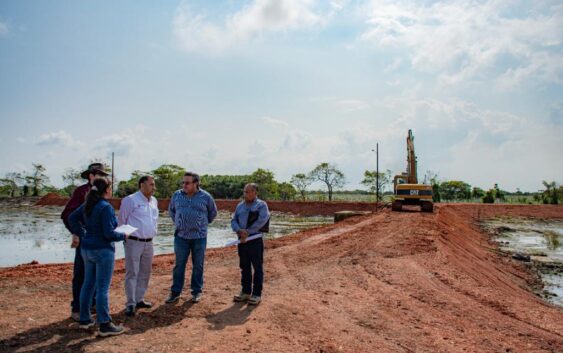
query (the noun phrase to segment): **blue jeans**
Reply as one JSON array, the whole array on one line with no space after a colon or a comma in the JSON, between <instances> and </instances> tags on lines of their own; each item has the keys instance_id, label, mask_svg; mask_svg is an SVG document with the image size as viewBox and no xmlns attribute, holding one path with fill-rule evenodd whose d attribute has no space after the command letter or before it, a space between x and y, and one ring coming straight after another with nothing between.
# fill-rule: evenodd
<instances>
[{"instance_id":1,"label":"blue jeans","mask_svg":"<svg viewBox=\"0 0 563 353\"><path fill-rule=\"evenodd\" d=\"M96 289L96 301L97 323L106 323L111 321L109 310L109 290L113 273L115 258L115 252L110 249L82 249L82 256L84 260L85 270L85 277L80 296L80 322L87 322L91 320L91 314L90 309L95 291Z\"/></svg>"},{"instance_id":2,"label":"blue jeans","mask_svg":"<svg viewBox=\"0 0 563 353\"><path fill-rule=\"evenodd\" d=\"M84 280L84 262L81 251L81 246L77 246L75 253L75 256L73 270L72 287L73 299L71 303L72 308L72 312L80 312L80 294L81 290Z\"/></svg>"},{"instance_id":3,"label":"blue jeans","mask_svg":"<svg viewBox=\"0 0 563 353\"><path fill-rule=\"evenodd\" d=\"M195 239L185 239L175 235L174 241L175 263L173 271L173 283L171 289L172 293L181 293L184 286L186 264L191 251L192 254L191 294L194 295L201 293L203 286L203 280L204 262L207 238Z\"/></svg>"}]
</instances>

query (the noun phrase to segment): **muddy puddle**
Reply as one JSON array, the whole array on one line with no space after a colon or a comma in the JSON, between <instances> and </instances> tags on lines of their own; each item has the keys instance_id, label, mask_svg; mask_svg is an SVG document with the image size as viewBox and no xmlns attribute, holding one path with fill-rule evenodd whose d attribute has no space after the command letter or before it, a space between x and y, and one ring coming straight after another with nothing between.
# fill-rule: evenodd
<instances>
[{"instance_id":1,"label":"muddy puddle","mask_svg":"<svg viewBox=\"0 0 563 353\"><path fill-rule=\"evenodd\" d=\"M563 220L544 220L521 218L498 218L483 222L483 227L492 234L494 239L499 245L501 250L512 254L515 258L530 264L533 270L537 271L541 277L544 284L543 290L540 295L551 302L563 307Z\"/></svg>"},{"instance_id":2,"label":"muddy puddle","mask_svg":"<svg viewBox=\"0 0 563 353\"><path fill-rule=\"evenodd\" d=\"M63 207L1 207L0 212L0 267L5 267L37 261L41 263L50 263L73 262L75 251L70 248L70 236L59 217ZM302 217L273 212L270 224L270 231L266 238L276 238L325 224L333 223L332 217ZM236 239L236 235L231 231L230 224L231 212L220 211L216 219L209 227L207 248L222 247L230 241ZM165 211L159 215L159 235L154 239L155 249L155 254L173 253L173 222ZM122 244L116 244L116 258L124 257Z\"/></svg>"}]
</instances>

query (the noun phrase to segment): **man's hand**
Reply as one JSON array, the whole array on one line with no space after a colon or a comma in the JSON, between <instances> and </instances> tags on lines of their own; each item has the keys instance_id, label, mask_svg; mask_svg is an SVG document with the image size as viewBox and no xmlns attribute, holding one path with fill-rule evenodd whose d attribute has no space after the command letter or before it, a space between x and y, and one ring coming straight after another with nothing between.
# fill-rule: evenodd
<instances>
[{"instance_id":1,"label":"man's hand","mask_svg":"<svg viewBox=\"0 0 563 353\"><path fill-rule=\"evenodd\" d=\"M247 230L240 230L236 233L239 235L240 239L240 243L245 243L247 238L249 234Z\"/></svg>"},{"instance_id":2,"label":"man's hand","mask_svg":"<svg viewBox=\"0 0 563 353\"><path fill-rule=\"evenodd\" d=\"M77 248L79 246L80 242L80 238L76 235L72 234L71 248Z\"/></svg>"}]
</instances>

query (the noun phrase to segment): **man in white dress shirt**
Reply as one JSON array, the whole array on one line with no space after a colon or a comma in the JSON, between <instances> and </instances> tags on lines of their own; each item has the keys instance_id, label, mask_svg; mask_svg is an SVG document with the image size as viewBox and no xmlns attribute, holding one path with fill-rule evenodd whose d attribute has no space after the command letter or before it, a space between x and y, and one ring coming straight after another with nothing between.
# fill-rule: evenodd
<instances>
[{"instance_id":1,"label":"man in white dress shirt","mask_svg":"<svg viewBox=\"0 0 563 353\"><path fill-rule=\"evenodd\" d=\"M125 290L127 299L125 315L130 316L134 316L137 309L148 308L152 308L152 303L145 301L144 297L148 286L152 268L153 254L153 239L157 234L157 226L159 210L157 200L153 195L156 189L154 178L150 176L142 176L139 180L139 191L122 199L118 220L120 225L128 224L138 229L130 235L124 245L125 251Z\"/></svg>"}]
</instances>

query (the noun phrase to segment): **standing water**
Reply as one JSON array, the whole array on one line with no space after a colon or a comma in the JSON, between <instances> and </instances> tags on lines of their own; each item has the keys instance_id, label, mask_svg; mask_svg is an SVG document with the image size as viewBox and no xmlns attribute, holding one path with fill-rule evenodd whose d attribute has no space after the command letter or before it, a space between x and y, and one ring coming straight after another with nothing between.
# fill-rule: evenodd
<instances>
[{"instance_id":1,"label":"standing water","mask_svg":"<svg viewBox=\"0 0 563 353\"><path fill-rule=\"evenodd\" d=\"M50 263L73 262L75 250L70 248L70 235L60 218L63 207L48 207L0 207L0 267L14 266L20 264L29 263L34 260L40 263ZM302 230L334 222L332 217L300 217L276 212L272 212L270 231L265 238L276 238ZM236 239L236 235L231 231L230 225L231 213L226 211L219 211L218 216L209 227L207 248L221 247L231 241ZM159 217L158 234L154 241L155 254L173 253L173 235L174 225L167 212L161 212ZM122 243L116 243L116 258L124 258L124 252Z\"/></svg>"},{"instance_id":2,"label":"standing water","mask_svg":"<svg viewBox=\"0 0 563 353\"><path fill-rule=\"evenodd\" d=\"M546 220L522 218L497 218L484 222L484 227L495 235L494 240L498 242L501 250L512 253L516 253L529 256L532 264L538 271L544 284L543 296L550 301L563 307L563 220Z\"/></svg>"}]
</instances>

